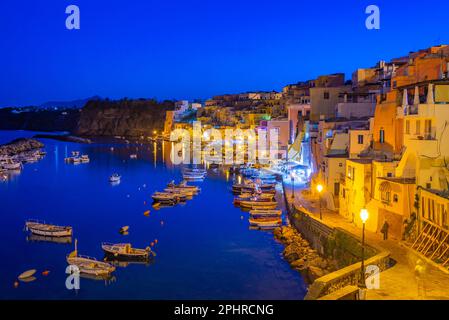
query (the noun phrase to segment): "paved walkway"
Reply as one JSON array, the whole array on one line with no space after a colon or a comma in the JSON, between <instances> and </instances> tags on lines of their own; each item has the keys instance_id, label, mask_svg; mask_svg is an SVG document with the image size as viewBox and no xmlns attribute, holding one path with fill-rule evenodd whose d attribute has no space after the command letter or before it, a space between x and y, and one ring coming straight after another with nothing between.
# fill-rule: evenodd
<instances>
[{"instance_id":1,"label":"paved walkway","mask_svg":"<svg viewBox=\"0 0 449 320\"><path fill-rule=\"evenodd\" d=\"M425 275L419 285L414 273L414 269L418 258L413 251L405 247L395 240L388 240L384 241L381 234L366 231L366 242L371 246L383 250L390 251L392 259L396 261L395 265L389 269L381 273L380 278L380 289L372 290L367 290L367 300L399 300L422 299L449 299L449 275L430 265L427 266ZM322 222L332 227L339 227L361 238L361 229L338 214L332 211L322 208L322 214L323 218ZM319 205L318 201L308 197L303 197L300 190L296 190L294 201L296 206L305 208L315 219L319 220ZM286 184L285 188L288 200L291 204L291 189Z\"/></svg>"}]
</instances>

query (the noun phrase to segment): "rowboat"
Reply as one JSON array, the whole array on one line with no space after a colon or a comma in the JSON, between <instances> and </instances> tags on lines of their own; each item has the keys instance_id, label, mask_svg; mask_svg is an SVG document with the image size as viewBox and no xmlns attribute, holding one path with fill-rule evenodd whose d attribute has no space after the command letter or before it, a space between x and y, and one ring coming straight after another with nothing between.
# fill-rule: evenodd
<instances>
[{"instance_id":1,"label":"rowboat","mask_svg":"<svg viewBox=\"0 0 449 320\"><path fill-rule=\"evenodd\" d=\"M94 258L86 256L78 255L77 248L77 241L75 238L75 250L68 255L66 259L69 265L73 265L78 267L80 273L89 275L98 276L107 276L111 274L111 273L115 271L115 267L107 262L99 261Z\"/></svg>"},{"instance_id":2,"label":"rowboat","mask_svg":"<svg viewBox=\"0 0 449 320\"><path fill-rule=\"evenodd\" d=\"M279 218L272 218L254 219L250 218L249 220L250 226L261 228L274 228L279 226L282 224L282 220Z\"/></svg>"},{"instance_id":3,"label":"rowboat","mask_svg":"<svg viewBox=\"0 0 449 320\"><path fill-rule=\"evenodd\" d=\"M90 159L88 155L82 155L80 158L80 162L83 163L89 163L90 161Z\"/></svg>"},{"instance_id":4,"label":"rowboat","mask_svg":"<svg viewBox=\"0 0 449 320\"><path fill-rule=\"evenodd\" d=\"M201 191L201 189L197 186L188 185L186 180L181 182L177 185L173 181L169 183L168 182L167 187L172 188L172 187L187 190L191 190L197 192Z\"/></svg>"},{"instance_id":5,"label":"rowboat","mask_svg":"<svg viewBox=\"0 0 449 320\"><path fill-rule=\"evenodd\" d=\"M142 259L143 260L147 259L151 256L155 255L153 251L152 251L150 247L144 248L146 249L133 248L130 243L120 243L116 244L108 243L102 243L101 246L106 255L116 258L136 260Z\"/></svg>"},{"instance_id":6,"label":"rowboat","mask_svg":"<svg viewBox=\"0 0 449 320\"><path fill-rule=\"evenodd\" d=\"M18 277L19 280L23 280L33 277L34 275L37 271L36 269L30 269L32 270L28 270L20 274Z\"/></svg>"},{"instance_id":7,"label":"rowboat","mask_svg":"<svg viewBox=\"0 0 449 320\"><path fill-rule=\"evenodd\" d=\"M240 195L239 197L234 198L234 199L233 203L236 205L240 205L241 201L263 202L272 202L274 198L274 196L269 194L261 194L263 195L255 196L256 195L244 196Z\"/></svg>"},{"instance_id":8,"label":"rowboat","mask_svg":"<svg viewBox=\"0 0 449 320\"><path fill-rule=\"evenodd\" d=\"M170 193L162 192L156 192L152 195L152 199L157 202L163 202L167 203L167 202L176 204L177 203L179 202L179 197L176 195Z\"/></svg>"},{"instance_id":9,"label":"rowboat","mask_svg":"<svg viewBox=\"0 0 449 320\"><path fill-rule=\"evenodd\" d=\"M277 205L277 202L264 202L246 201L240 201L240 205L242 208L253 209L261 209L266 210L275 209Z\"/></svg>"},{"instance_id":10,"label":"rowboat","mask_svg":"<svg viewBox=\"0 0 449 320\"><path fill-rule=\"evenodd\" d=\"M121 176L119 174L115 173L111 175L109 179L109 181L113 183L118 182L120 182L121 178Z\"/></svg>"},{"instance_id":11,"label":"rowboat","mask_svg":"<svg viewBox=\"0 0 449 320\"><path fill-rule=\"evenodd\" d=\"M259 218L270 218L281 217L282 213L282 210L263 210L257 209L259 210L252 210L249 212L251 217L256 219Z\"/></svg>"},{"instance_id":12,"label":"rowboat","mask_svg":"<svg viewBox=\"0 0 449 320\"><path fill-rule=\"evenodd\" d=\"M203 173L185 173L184 171L183 175L183 179L186 180L192 181L195 180L203 180L205 178L205 174Z\"/></svg>"},{"instance_id":13,"label":"rowboat","mask_svg":"<svg viewBox=\"0 0 449 320\"><path fill-rule=\"evenodd\" d=\"M65 237L72 236L72 227L68 226L60 226L48 224L41 222L33 220L28 220L25 224L26 230L34 234L42 236L53 237Z\"/></svg>"}]
</instances>

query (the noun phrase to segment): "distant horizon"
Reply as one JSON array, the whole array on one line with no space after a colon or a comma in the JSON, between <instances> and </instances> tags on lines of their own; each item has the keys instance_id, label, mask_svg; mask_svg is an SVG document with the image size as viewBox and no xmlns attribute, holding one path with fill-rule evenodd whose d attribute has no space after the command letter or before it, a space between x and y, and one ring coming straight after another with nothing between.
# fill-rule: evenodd
<instances>
[{"instance_id":1,"label":"distant horizon","mask_svg":"<svg viewBox=\"0 0 449 320\"><path fill-rule=\"evenodd\" d=\"M418 10L403 0L394 1L378 0L376 4L380 9L380 30L367 30L365 8L373 3L363 0L333 2L329 0L313 3L304 1L280 0L275 3L269 0L240 2L235 0L225 2L201 1L164 3L155 0L149 1L137 0L130 3L100 0L96 1L77 0L73 3L80 7L80 30L68 30L65 25L67 4L55 4L46 0L38 2L12 3L0 11L0 31L6 50L0 51L0 107L38 106L51 101L73 101L95 96L123 99L155 98L159 100L205 100L217 95L256 91L281 91L283 86L338 72L344 73L348 81L355 69L372 67L379 61L405 56L410 52L449 42L449 30L446 25L449 2L441 0L430 0Z\"/></svg>"}]
</instances>

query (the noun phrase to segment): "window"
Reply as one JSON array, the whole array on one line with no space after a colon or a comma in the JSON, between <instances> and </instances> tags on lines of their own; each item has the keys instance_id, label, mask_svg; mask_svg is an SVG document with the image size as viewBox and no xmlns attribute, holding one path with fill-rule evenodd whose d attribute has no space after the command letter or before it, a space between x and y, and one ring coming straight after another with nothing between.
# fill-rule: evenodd
<instances>
[{"instance_id":1,"label":"window","mask_svg":"<svg viewBox=\"0 0 449 320\"><path fill-rule=\"evenodd\" d=\"M330 98L330 93L328 92L324 92L324 98L325 100L329 100Z\"/></svg>"},{"instance_id":2,"label":"window","mask_svg":"<svg viewBox=\"0 0 449 320\"><path fill-rule=\"evenodd\" d=\"M398 201L398 195L396 194L394 194L393 198L393 202L397 203Z\"/></svg>"},{"instance_id":3,"label":"window","mask_svg":"<svg viewBox=\"0 0 449 320\"><path fill-rule=\"evenodd\" d=\"M405 127L405 134L410 134L410 120L406 120Z\"/></svg>"},{"instance_id":4,"label":"window","mask_svg":"<svg viewBox=\"0 0 449 320\"><path fill-rule=\"evenodd\" d=\"M388 172L387 175L387 177L391 177L394 175L390 172Z\"/></svg>"},{"instance_id":5,"label":"window","mask_svg":"<svg viewBox=\"0 0 449 320\"><path fill-rule=\"evenodd\" d=\"M339 167L342 167L342 163L339 163Z\"/></svg>"},{"instance_id":6,"label":"window","mask_svg":"<svg viewBox=\"0 0 449 320\"><path fill-rule=\"evenodd\" d=\"M362 135L358 135L358 144L360 145L364 143L364 136Z\"/></svg>"},{"instance_id":7,"label":"window","mask_svg":"<svg viewBox=\"0 0 449 320\"><path fill-rule=\"evenodd\" d=\"M390 193L391 195L390 191L384 191L386 192L381 192L381 199L384 203L385 202L389 203L390 201Z\"/></svg>"},{"instance_id":8,"label":"window","mask_svg":"<svg viewBox=\"0 0 449 320\"><path fill-rule=\"evenodd\" d=\"M420 135L421 127L421 122L422 121L418 120L416 122L416 128L415 133L416 135Z\"/></svg>"},{"instance_id":9,"label":"window","mask_svg":"<svg viewBox=\"0 0 449 320\"><path fill-rule=\"evenodd\" d=\"M384 143L385 141L385 133L384 129L381 129L380 132L380 136L379 141L380 143Z\"/></svg>"}]
</instances>

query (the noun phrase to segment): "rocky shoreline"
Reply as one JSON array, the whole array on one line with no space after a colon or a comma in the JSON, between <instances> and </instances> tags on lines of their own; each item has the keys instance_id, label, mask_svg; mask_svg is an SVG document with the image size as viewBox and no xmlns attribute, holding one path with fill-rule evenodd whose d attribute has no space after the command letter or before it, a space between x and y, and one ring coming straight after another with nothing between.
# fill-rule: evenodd
<instances>
[{"instance_id":1,"label":"rocky shoreline","mask_svg":"<svg viewBox=\"0 0 449 320\"><path fill-rule=\"evenodd\" d=\"M32 139L19 138L12 141L6 144L0 145L0 155L5 156L12 156L20 154L26 152L34 150L43 148L44 144L39 141Z\"/></svg>"},{"instance_id":2,"label":"rocky shoreline","mask_svg":"<svg viewBox=\"0 0 449 320\"><path fill-rule=\"evenodd\" d=\"M309 285L318 278L337 270L337 262L320 256L317 251L311 248L307 240L306 240L298 233L296 229L290 226L283 226L274 230L274 237L286 246L283 252L283 257L287 260L292 268L300 272L303 276L305 281Z\"/></svg>"}]
</instances>

